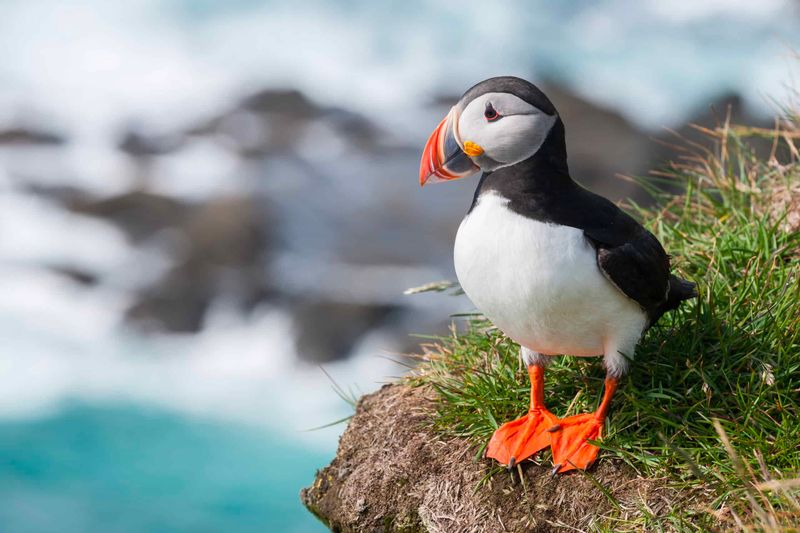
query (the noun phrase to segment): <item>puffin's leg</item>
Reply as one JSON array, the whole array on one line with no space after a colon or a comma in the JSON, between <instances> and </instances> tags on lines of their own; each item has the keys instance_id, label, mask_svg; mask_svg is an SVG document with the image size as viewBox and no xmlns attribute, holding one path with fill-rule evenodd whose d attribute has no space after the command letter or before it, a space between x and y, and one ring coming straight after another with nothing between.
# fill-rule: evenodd
<instances>
[{"instance_id":1,"label":"puffin's leg","mask_svg":"<svg viewBox=\"0 0 800 533\"><path fill-rule=\"evenodd\" d=\"M607 347L604 359L607 370L603 398L597 410L590 414L580 414L562 419L555 427L551 428L551 442L554 466L553 473L562 473L576 469L587 469L596 459L600 449L586 440L600 440L602 436L602 431L612 399L618 387L620 377L627 372L628 360L624 353L633 354L638 337L633 337L625 344L627 351L623 352L619 351L616 344Z\"/></svg>"},{"instance_id":2,"label":"puffin's leg","mask_svg":"<svg viewBox=\"0 0 800 533\"><path fill-rule=\"evenodd\" d=\"M529 412L521 418L506 423L499 427L493 435L487 446L486 455L511 468L518 463L550 445L550 434L546 431L558 423L558 419L544 406L544 369L549 359L524 348L521 355L527 366L531 385L530 394L530 405Z\"/></svg>"},{"instance_id":3,"label":"puffin's leg","mask_svg":"<svg viewBox=\"0 0 800 533\"><path fill-rule=\"evenodd\" d=\"M554 466L553 473L562 473L575 469L586 469L596 460L600 448L590 443L586 439L597 440L601 439L603 427L612 398L618 386L618 378L607 375L605 382L605 390L601 404L594 413L586 414L580 414L562 419L551 431L551 442Z\"/></svg>"}]
</instances>

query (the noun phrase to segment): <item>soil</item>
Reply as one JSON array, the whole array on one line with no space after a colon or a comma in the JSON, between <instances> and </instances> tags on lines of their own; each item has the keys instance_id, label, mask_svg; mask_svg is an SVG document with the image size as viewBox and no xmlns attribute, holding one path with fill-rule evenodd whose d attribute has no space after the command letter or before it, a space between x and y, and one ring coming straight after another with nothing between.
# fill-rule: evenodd
<instances>
[{"instance_id":1,"label":"soil","mask_svg":"<svg viewBox=\"0 0 800 533\"><path fill-rule=\"evenodd\" d=\"M662 480L641 478L629 466L610 458L601 458L589 473L575 472L552 477L550 465L525 461L513 474L499 469L493 461L476 457L477 448L465 439L440 437L430 429L434 410L433 392L429 388L392 384L362 398L348 427L341 438L337 455L331 464L319 471L312 486L302 490L301 498L306 507L335 532L403 532L418 531L441 532L539 532L571 530L585 531L611 513L623 518L639 514L643 508L657 517L682 498ZM618 510L609 495L617 502Z\"/></svg>"},{"instance_id":2,"label":"soil","mask_svg":"<svg viewBox=\"0 0 800 533\"><path fill-rule=\"evenodd\" d=\"M796 232L800 231L800 184L794 184L791 185L781 184L774 186L770 192L769 201L769 208L770 214L773 220L781 220L781 228L787 232Z\"/></svg>"}]
</instances>

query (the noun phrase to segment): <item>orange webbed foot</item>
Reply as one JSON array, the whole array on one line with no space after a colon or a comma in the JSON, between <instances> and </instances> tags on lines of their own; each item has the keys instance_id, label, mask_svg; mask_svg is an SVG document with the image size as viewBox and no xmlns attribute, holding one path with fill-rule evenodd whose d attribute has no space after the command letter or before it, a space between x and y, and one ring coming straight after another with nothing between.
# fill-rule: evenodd
<instances>
[{"instance_id":1,"label":"orange webbed foot","mask_svg":"<svg viewBox=\"0 0 800 533\"><path fill-rule=\"evenodd\" d=\"M602 401L596 412L592 414L581 414L562 419L557 427L551 430L551 443L554 465L553 474L566 472L577 469L585 470L596 460L600 448L586 441L591 440L600 440L605 419L613 396L618 386L618 378L608 375L605 381L605 388Z\"/></svg>"},{"instance_id":2,"label":"orange webbed foot","mask_svg":"<svg viewBox=\"0 0 800 533\"><path fill-rule=\"evenodd\" d=\"M565 472L576 469L586 470L596 459L600 449L586 440L600 440L604 421L594 414L581 414L562 419L550 434L554 466L553 474Z\"/></svg>"},{"instance_id":3,"label":"orange webbed foot","mask_svg":"<svg viewBox=\"0 0 800 533\"><path fill-rule=\"evenodd\" d=\"M537 407L529 411L525 416L504 424L497 429L488 444L485 456L495 459L502 464L512 467L550 445L551 441L551 434L547 431L559 422L558 418L543 407Z\"/></svg>"}]
</instances>

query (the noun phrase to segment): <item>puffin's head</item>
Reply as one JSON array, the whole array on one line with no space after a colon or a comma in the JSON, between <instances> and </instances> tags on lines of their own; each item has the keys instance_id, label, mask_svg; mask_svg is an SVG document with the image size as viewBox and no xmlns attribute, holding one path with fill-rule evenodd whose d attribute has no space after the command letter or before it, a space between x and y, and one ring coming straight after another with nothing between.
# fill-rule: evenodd
<instances>
[{"instance_id":1,"label":"puffin's head","mask_svg":"<svg viewBox=\"0 0 800 533\"><path fill-rule=\"evenodd\" d=\"M478 171L491 171L523 161L533 156L542 146L558 118L555 108L549 100L536 86L522 79L511 76L490 78L470 88L442 121L427 141L420 165L420 183L459 179Z\"/></svg>"}]
</instances>

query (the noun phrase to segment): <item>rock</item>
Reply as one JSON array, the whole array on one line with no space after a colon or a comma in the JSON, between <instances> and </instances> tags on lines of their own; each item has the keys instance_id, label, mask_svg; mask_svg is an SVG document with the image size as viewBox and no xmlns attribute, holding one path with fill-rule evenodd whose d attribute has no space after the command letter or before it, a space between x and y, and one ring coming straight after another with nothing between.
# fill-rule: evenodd
<instances>
[{"instance_id":1,"label":"rock","mask_svg":"<svg viewBox=\"0 0 800 533\"><path fill-rule=\"evenodd\" d=\"M299 91L292 89L263 89L244 98L229 110L213 118L186 130L185 135L214 135L219 137L224 144L244 157L257 158L272 155L286 155L298 151L302 140L314 126L324 126L345 140L348 146L368 151L373 150L381 137L379 128L362 115L342 108L321 106L312 101Z\"/></svg>"},{"instance_id":2,"label":"rock","mask_svg":"<svg viewBox=\"0 0 800 533\"><path fill-rule=\"evenodd\" d=\"M99 278L95 273L69 265L51 265L49 269L54 272L63 276L71 280L80 285L91 287L97 285Z\"/></svg>"},{"instance_id":3,"label":"rock","mask_svg":"<svg viewBox=\"0 0 800 533\"><path fill-rule=\"evenodd\" d=\"M177 150L183 145L184 139L181 135L175 134L161 134L149 133L139 128L130 125L122 135L117 145L120 150L134 157L147 157L168 154Z\"/></svg>"},{"instance_id":4,"label":"rock","mask_svg":"<svg viewBox=\"0 0 800 533\"><path fill-rule=\"evenodd\" d=\"M186 133L192 135L218 135L225 145L247 158L258 158L272 154L291 153L302 138L311 122L317 120L323 113L322 108L313 103L297 90L264 89L246 97L231 109L201 125L190 128Z\"/></svg>"},{"instance_id":5,"label":"rock","mask_svg":"<svg viewBox=\"0 0 800 533\"><path fill-rule=\"evenodd\" d=\"M137 301L126 311L125 318L141 330L148 331L196 332L202 329L204 318L212 299L213 279L198 276L193 278L183 275L180 269L176 269L164 278L156 285L147 289L138 295Z\"/></svg>"},{"instance_id":6,"label":"rock","mask_svg":"<svg viewBox=\"0 0 800 533\"><path fill-rule=\"evenodd\" d=\"M0 129L0 145L59 145L64 143L65 139L61 134L48 130L32 127L17 126Z\"/></svg>"},{"instance_id":7,"label":"rock","mask_svg":"<svg viewBox=\"0 0 800 533\"><path fill-rule=\"evenodd\" d=\"M253 199L242 197L230 197L213 200L188 212L184 220L177 228L185 245L178 263L162 280L141 292L137 300L127 311L126 317L144 329L180 332L195 332L201 330L207 309L214 299L223 298L246 310L272 295L267 274L270 237L264 229L270 225L264 220L265 215Z\"/></svg>"},{"instance_id":8,"label":"rock","mask_svg":"<svg viewBox=\"0 0 800 533\"><path fill-rule=\"evenodd\" d=\"M347 357L351 352L354 346L361 337L402 311L401 306L388 304L344 302L327 299L319 299L307 297L294 302L293 315L295 321L297 349L300 357L309 362L322 363Z\"/></svg>"},{"instance_id":9,"label":"rock","mask_svg":"<svg viewBox=\"0 0 800 533\"><path fill-rule=\"evenodd\" d=\"M68 192L50 191L58 197L63 197L69 209L75 212L104 219L121 228L133 242L140 243L156 241L172 255L175 265L157 282L140 290L126 314L126 319L146 330L163 330L177 332L195 332L201 330L208 306L217 298L231 302L246 310L275 295L268 274L268 263L275 239L270 212L265 203L249 197L235 196L216 198L204 203L196 204L142 191L135 191L101 200Z\"/></svg>"},{"instance_id":10,"label":"rock","mask_svg":"<svg viewBox=\"0 0 800 533\"><path fill-rule=\"evenodd\" d=\"M664 485L663 480L642 478L621 462L604 457L591 472L593 479L578 472L552 477L549 466L526 461L521 466L524 484L519 483L516 476L503 471L490 475L495 466L490 460L474 460L476 450L465 439L440 437L430 430L434 409L433 392L425 387L414 388L394 383L360 399L356 411L340 441L337 454L332 463L318 472L312 485L301 492L302 503L333 531L349 532L396 531L463 532L536 532L591 529L603 516L613 510L613 505L595 483L602 485L626 513L651 512L658 516L669 513L662 500L664 493L675 499L674 490Z\"/></svg>"},{"instance_id":11,"label":"rock","mask_svg":"<svg viewBox=\"0 0 800 533\"><path fill-rule=\"evenodd\" d=\"M298 119L310 119L317 118L323 114L323 109L311 101L300 91L292 89L263 89L246 97L240 102L239 107L259 114L276 113L290 115Z\"/></svg>"},{"instance_id":12,"label":"rock","mask_svg":"<svg viewBox=\"0 0 800 533\"><path fill-rule=\"evenodd\" d=\"M184 202L163 196L143 191L132 191L120 195L98 200L87 196L79 197L73 196L68 198L67 207L71 210L78 213L105 219L119 227L135 242L151 237L155 232L168 228L177 227L182 225L192 209L190 205Z\"/></svg>"},{"instance_id":13,"label":"rock","mask_svg":"<svg viewBox=\"0 0 800 533\"><path fill-rule=\"evenodd\" d=\"M59 207L65 206L69 208L76 205L82 205L95 202L95 198L89 194L83 189L68 185L56 185L33 183L23 183L20 188L24 191L59 205Z\"/></svg>"}]
</instances>

